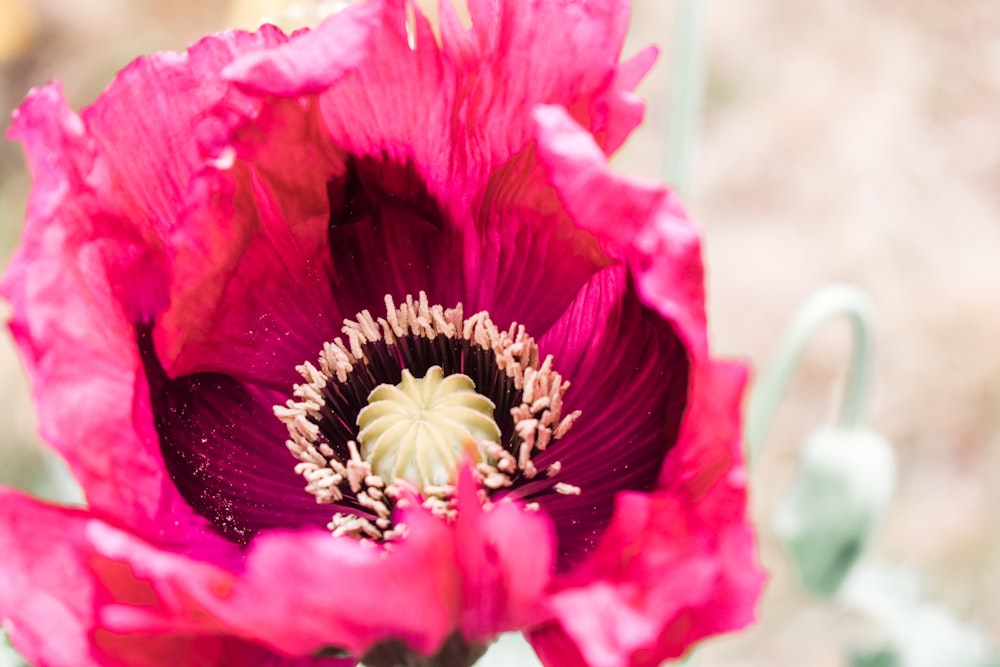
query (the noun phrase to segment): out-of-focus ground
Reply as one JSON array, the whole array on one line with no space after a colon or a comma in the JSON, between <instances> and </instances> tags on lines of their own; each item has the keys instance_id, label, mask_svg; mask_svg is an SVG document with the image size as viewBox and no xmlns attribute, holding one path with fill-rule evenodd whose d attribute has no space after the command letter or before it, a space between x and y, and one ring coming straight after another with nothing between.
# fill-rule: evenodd
<instances>
[{"instance_id":1,"label":"out-of-focus ground","mask_svg":"<svg viewBox=\"0 0 1000 667\"><path fill-rule=\"evenodd\" d=\"M706 92L687 201L706 231L711 326L715 349L763 366L787 318L811 291L833 281L847 281L868 290L878 308L877 399L872 423L893 442L901 462L900 489L875 549L877 557L922 571L928 598L946 605L1000 646L1000 350L1000 4L993 0L813 0L807 3L759 0L755 2L705 2ZM30 86L58 77L76 109L90 102L119 68L136 55L158 49L181 49L202 34L247 18L255 9L209 0L0 0L0 129ZM756 628L705 649L698 664L740 666L841 665L840 644L856 636L853 619L796 590L784 555L768 530L772 509L789 482L799 442L810 429L832 418L848 351L846 329L833 326L810 349L754 474L754 513L762 521L762 556L772 576ZM647 123L625 149L618 165L628 171L659 179L663 161L672 1L636 0L629 54L651 41L664 47L664 57L640 91L650 104ZM9 335L0 333L0 483L35 485L44 468L35 443L35 417ZM28 181L17 145L0 144L0 265L6 261L18 237Z\"/></svg>"}]
</instances>

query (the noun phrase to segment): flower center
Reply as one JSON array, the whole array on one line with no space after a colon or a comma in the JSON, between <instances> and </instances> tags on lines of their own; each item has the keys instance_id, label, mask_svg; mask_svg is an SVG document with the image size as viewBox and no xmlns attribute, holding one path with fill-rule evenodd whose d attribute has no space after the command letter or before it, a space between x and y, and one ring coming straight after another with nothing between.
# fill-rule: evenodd
<instances>
[{"instance_id":1,"label":"flower center","mask_svg":"<svg viewBox=\"0 0 1000 667\"><path fill-rule=\"evenodd\" d=\"M386 296L386 316L375 318L367 310L343 324L346 343L340 338L324 344L317 365L306 362L296 368L307 382L295 385L292 399L274 408L275 414L288 428L287 448L298 461L294 469L306 479L306 490L320 502L338 507L328 526L335 535L351 535L364 539L391 540L403 533L406 527L392 523L392 509L414 495L423 506L449 521L456 516L453 499L458 468L465 459L471 463L484 505L501 500L523 499L526 508L534 511L547 493L580 494L580 488L568 483L550 481L561 469L560 461L552 460L540 469L534 458L564 436L581 413L563 414L563 397L570 385L554 369L551 355L540 361L539 348L523 327L513 323L506 331L498 328L485 311L464 318L461 304L449 309L430 304L422 291L417 301L410 297L398 307Z\"/></svg>"},{"instance_id":2,"label":"flower center","mask_svg":"<svg viewBox=\"0 0 1000 667\"><path fill-rule=\"evenodd\" d=\"M423 378L416 378L406 369L402 369L402 380L398 385L381 384L372 391L368 398L368 405L359 412L357 420L360 455L371 465L373 473L384 479L401 479L419 489L453 484L463 453L468 452L476 464L487 461L487 443L499 443L501 432L493 418L495 405L490 399L476 392L474 382L468 376L458 373L445 377L441 366L432 366Z\"/></svg>"}]
</instances>

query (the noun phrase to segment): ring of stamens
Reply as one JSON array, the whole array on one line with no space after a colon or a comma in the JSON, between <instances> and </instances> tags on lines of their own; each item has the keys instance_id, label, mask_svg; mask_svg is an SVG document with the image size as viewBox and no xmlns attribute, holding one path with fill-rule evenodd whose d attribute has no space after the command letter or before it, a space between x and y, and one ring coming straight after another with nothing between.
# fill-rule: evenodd
<instances>
[{"instance_id":1,"label":"ring of stamens","mask_svg":"<svg viewBox=\"0 0 1000 667\"><path fill-rule=\"evenodd\" d=\"M317 364L306 362L296 368L306 382L294 385L293 398L273 411L288 428L287 448L298 461L294 470L306 479L306 490L320 502L339 506L328 526L335 535L349 535L372 540L391 540L405 532L405 526L392 523L391 510L405 505L411 496L445 519L454 519L454 476L438 476L434 479L407 479L372 461L374 448L359 446L358 416L369 407L374 392L388 393L407 376L421 378L437 366L445 377L460 373L469 377L477 393L491 400L499 438L473 437L478 454L472 457L484 504L498 490L557 475L561 466L557 462L539 471L532 458L565 435L581 413L577 411L562 416L563 397L570 384L554 369L551 355L541 361L536 342L515 322L506 330L499 329L484 310L464 318L462 305L447 309L429 303L423 291L416 300L409 296L397 307L390 296L385 296L386 316L375 318L365 309L353 320L344 320L343 337L324 344ZM553 491L565 494L580 494L580 488L562 482L550 486Z\"/></svg>"}]
</instances>

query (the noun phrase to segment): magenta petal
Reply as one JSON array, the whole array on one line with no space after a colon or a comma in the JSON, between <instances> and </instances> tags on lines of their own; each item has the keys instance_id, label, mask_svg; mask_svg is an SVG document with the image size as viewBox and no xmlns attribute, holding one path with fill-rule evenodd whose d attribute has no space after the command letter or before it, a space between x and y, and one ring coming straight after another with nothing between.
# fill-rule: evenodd
<instances>
[{"instance_id":1,"label":"magenta petal","mask_svg":"<svg viewBox=\"0 0 1000 667\"><path fill-rule=\"evenodd\" d=\"M423 510L415 509L398 516L409 528L407 536L388 549L362 544L351 538L332 538L328 532L265 532L250 547L245 571L226 598L214 602L212 612L238 632L246 633L277 649L296 655L310 654L329 647L341 647L359 656L375 643L392 638L402 639L412 648L425 654L434 653L456 625L460 592L458 576L450 566L454 554L453 538L446 524Z\"/></svg>"},{"instance_id":2,"label":"magenta petal","mask_svg":"<svg viewBox=\"0 0 1000 667\"><path fill-rule=\"evenodd\" d=\"M710 361L707 348L698 232L668 192L656 186L613 174L593 139L559 108L547 107L534 112L539 126L539 154L549 177L577 224L596 233L608 253L627 262L639 300L671 325L685 347L690 365L687 403L674 446L664 460L655 491L649 495L628 493L617 496L614 515L597 549L583 568L570 574L566 586L552 600L563 631L572 639L589 665L653 665L677 655L699 637L743 625L750 620L761 579L754 557L752 533L747 520L740 434L740 403L746 370Z\"/></svg>"},{"instance_id":3,"label":"magenta petal","mask_svg":"<svg viewBox=\"0 0 1000 667\"><path fill-rule=\"evenodd\" d=\"M133 535L92 520L86 528L86 538L91 551L90 566L100 586L97 597L103 603L99 610L100 624L93 636L94 643L125 664L138 667L158 667L165 664L187 664L208 667L347 667L355 663L348 660L285 656L263 646L251 634L252 640L242 638L209 612L214 600L227 595L233 586L233 575L228 571L184 556L161 550Z\"/></svg>"},{"instance_id":4,"label":"magenta petal","mask_svg":"<svg viewBox=\"0 0 1000 667\"><path fill-rule=\"evenodd\" d=\"M545 511L554 519L559 537L560 569L580 561L595 545L611 517L614 495L625 490L651 490L655 485L667 453L674 447L688 397L689 364L685 350L668 322L639 303L622 265L605 270L592 279L560 320L541 340L543 352L555 354L556 368L573 381L566 395L566 410L581 409L582 415L563 439L550 446L537 461L542 468L557 460L563 465L557 479L580 487L583 493L576 496L552 494L539 499Z\"/></svg>"},{"instance_id":5,"label":"magenta petal","mask_svg":"<svg viewBox=\"0 0 1000 667\"><path fill-rule=\"evenodd\" d=\"M551 524L543 514L531 514L511 502L501 502L484 510L477 495L478 489L471 475L471 469L464 467L460 477L457 499L458 518L455 529L456 549L455 556L464 584L464 599L460 624L463 636L470 641L489 642L499 633L536 625L543 620L540 601L551 576L555 543Z\"/></svg>"},{"instance_id":6,"label":"magenta petal","mask_svg":"<svg viewBox=\"0 0 1000 667\"><path fill-rule=\"evenodd\" d=\"M288 660L259 645L237 637L215 634L198 618L186 627L179 623L162 624L158 631L123 633L107 626L109 585L115 587L114 600L119 604L141 605L162 615L166 603L159 599L156 588L134 570L116 563L95 561L93 542L114 538L118 534L86 511L46 505L15 492L0 488L0 621L8 632L11 640L31 664L41 667L105 667L109 665L128 665L132 667L157 667L168 663L203 667L343 667L354 662L301 660Z\"/></svg>"},{"instance_id":7,"label":"magenta petal","mask_svg":"<svg viewBox=\"0 0 1000 667\"><path fill-rule=\"evenodd\" d=\"M190 505L201 515L210 520L218 532L233 541L245 544L261 531L273 528L324 527L335 510L316 503L315 497L304 490L305 482L294 470L296 460L284 445L288 430L273 415L273 405L285 402L285 395L241 383L225 375L203 373L170 380L155 366L150 374L153 379L153 403L163 455L174 484Z\"/></svg>"},{"instance_id":8,"label":"magenta petal","mask_svg":"<svg viewBox=\"0 0 1000 667\"><path fill-rule=\"evenodd\" d=\"M218 73L239 54L275 46L286 40L285 36L271 25L255 33L232 31L205 38L183 53L162 53L137 59L119 73L115 80L93 104L80 114L106 165L111 189L105 195L117 202L127 202L130 208L129 218L137 229L164 233L178 220L192 179L204 163L199 144L192 138L196 125L212 106L228 96L227 106L240 103L228 92L228 85Z\"/></svg>"},{"instance_id":9,"label":"magenta petal","mask_svg":"<svg viewBox=\"0 0 1000 667\"><path fill-rule=\"evenodd\" d=\"M422 15L416 22L417 49L409 48L405 0L384 0L353 7L321 24L314 32L298 34L284 49L234 65L226 74L246 90L294 96L317 93L320 112L328 137L354 157L387 160L400 165L413 164L434 195L450 194L462 175L452 172L452 140L460 137L448 132L428 132L427 127L447 128L452 122L455 82L436 47L431 29Z\"/></svg>"},{"instance_id":10,"label":"magenta petal","mask_svg":"<svg viewBox=\"0 0 1000 667\"><path fill-rule=\"evenodd\" d=\"M0 621L7 630L12 642L32 664L70 667L100 664L93 654L88 635L94 623L93 599L95 584L78 551L87 517L85 512L48 506L6 489L0 489L0 589ZM53 628L58 628L58 635L53 635Z\"/></svg>"},{"instance_id":11,"label":"magenta petal","mask_svg":"<svg viewBox=\"0 0 1000 667\"><path fill-rule=\"evenodd\" d=\"M326 21L312 31L304 31L294 36L290 44L262 52L249 54L224 68L222 77L255 92L284 97L296 97L320 91L331 86L339 78L365 60L369 55L367 44L372 32L379 29L384 12L382 0L373 1L345 8L334 20Z\"/></svg>"},{"instance_id":12,"label":"magenta petal","mask_svg":"<svg viewBox=\"0 0 1000 667\"><path fill-rule=\"evenodd\" d=\"M10 328L22 351L31 381L43 438L61 452L81 484L91 507L150 531L178 532L177 527L199 529L200 520L187 511L168 477L159 452L133 326L129 318L162 298L162 266L148 243L121 217L121 213L107 198L112 187L107 170L79 118L67 109L60 90L55 85L34 91L16 115L10 135L23 140L35 180L23 242L9 266L1 290L14 309ZM170 507L180 512L160 526L159 515Z\"/></svg>"},{"instance_id":13,"label":"magenta petal","mask_svg":"<svg viewBox=\"0 0 1000 667\"><path fill-rule=\"evenodd\" d=\"M226 154L196 177L187 205L188 211L167 239L172 258L171 303L157 320L154 335L158 355L171 376L200 372L218 372L285 391L295 378L294 366L315 357L324 341L331 339L348 313L341 313L333 300L330 281L331 266L327 232L329 221L327 183L342 161L339 151L324 138L313 108L294 101L280 101L266 106L252 121L220 114L227 124L224 134L236 145L222 150Z\"/></svg>"},{"instance_id":14,"label":"magenta petal","mask_svg":"<svg viewBox=\"0 0 1000 667\"><path fill-rule=\"evenodd\" d=\"M135 632L120 634L99 631L95 637L95 643L114 646L116 663L130 667L159 667L182 664L186 667L355 667L356 661L349 659L314 657L286 657L257 644L231 636L191 634L166 635L153 633Z\"/></svg>"},{"instance_id":15,"label":"magenta petal","mask_svg":"<svg viewBox=\"0 0 1000 667\"><path fill-rule=\"evenodd\" d=\"M681 655L693 642L710 634L743 626L753 618L753 605L760 588L760 572L749 566L753 545L748 527L743 522L719 522L716 517L699 516L699 509L665 493L651 495L625 494L619 497L615 519L589 575L594 578L585 586L568 588L554 595L551 604L563 628L592 667L620 665L658 665L664 660ZM739 513L743 489L737 484L728 495Z\"/></svg>"},{"instance_id":16,"label":"magenta petal","mask_svg":"<svg viewBox=\"0 0 1000 667\"><path fill-rule=\"evenodd\" d=\"M502 160L530 142L531 128L524 124L524 111L544 103L558 103L572 109L575 117L600 137L615 137L609 144L617 144L639 120L627 112L622 119L609 112L604 102L623 93L615 84L624 83L626 93L636 81L615 82L614 71L628 26L629 4L627 0L601 0L583 3L567 3L548 0L514 0L503 2L472 0L469 7L478 44L478 56L487 62L475 85L490 92L490 96L499 103L487 113L474 116L483 127L477 130L501 148L497 153ZM463 66L463 53L452 55ZM552 34L565 35L566 39L551 39ZM446 48L452 35L446 33L444 37Z\"/></svg>"},{"instance_id":17,"label":"magenta petal","mask_svg":"<svg viewBox=\"0 0 1000 667\"><path fill-rule=\"evenodd\" d=\"M584 659L573 640L562 628L558 623L549 623L533 629L525 635L535 651L538 658L545 667L588 667L588 663Z\"/></svg>"},{"instance_id":18,"label":"magenta petal","mask_svg":"<svg viewBox=\"0 0 1000 667\"><path fill-rule=\"evenodd\" d=\"M466 306L472 310L486 309L501 327L516 321L537 337L545 332L571 303L579 291L596 272L611 263L591 234L576 228L559 203L554 191L544 180L544 176L531 149L517 155L492 173L480 200L474 205L475 225L467 230L464 263L470 291L465 300Z\"/></svg>"},{"instance_id":19,"label":"magenta petal","mask_svg":"<svg viewBox=\"0 0 1000 667\"><path fill-rule=\"evenodd\" d=\"M570 574L551 602L563 631L572 639L589 665L655 665L682 652L701 637L743 626L751 620L762 579L755 557L752 532L746 517L745 477L739 463L739 402L745 377L742 367L706 363L695 378L691 406L685 417L678 443L666 461L663 489L649 494L625 493L617 496L614 516L598 548L582 568Z\"/></svg>"},{"instance_id":20,"label":"magenta petal","mask_svg":"<svg viewBox=\"0 0 1000 667\"><path fill-rule=\"evenodd\" d=\"M681 208L674 195L657 185L611 172L605 157L588 133L573 121L563 109L549 106L538 109L533 113L539 129L539 156L569 213L578 224L619 249L624 255L636 280L636 288L643 302L656 310L674 325L685 346L695 355L702 356L707 350L703 284L703 269L700 256L700 233Z\"/></svg>"}]
</instances>

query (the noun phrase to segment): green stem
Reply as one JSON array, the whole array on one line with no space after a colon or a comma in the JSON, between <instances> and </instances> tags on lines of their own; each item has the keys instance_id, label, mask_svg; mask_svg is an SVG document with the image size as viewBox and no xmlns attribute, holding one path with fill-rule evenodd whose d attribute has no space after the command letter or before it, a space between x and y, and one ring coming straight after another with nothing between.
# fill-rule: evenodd
<instances>
[{"instance_id":1,"label":"green stem","mask_svg":"<svg viewBox=\"0 0 1000 667\"><path fill-rule=\"evenodd\" d=\"M688 187L692 148L695 138L703 88L702 6L705 0L676 0L676 6L672 44L670 92L666 155L663 177L683 197Z\"/></svg>"},{"instance_id":2,"label":"green stem","mask_svg":"<svg viewBox=\"0 0 1000 667\"><path fill-rule=\"evenodd\" d=\"M873 351L873 307L868 297L855 287L834 284L812 295L799 310L779 343L777 355L771 364L761 375L751 396L748 412L745 436L748 447L748 458L751 462L755 460L771 425L780 402L808 344L818 329L832 319L846 315L852 327L853 344L848 377L838 423L841 427L856 428L865 422L870 389Z\"/></svg>"}]
</instances>

